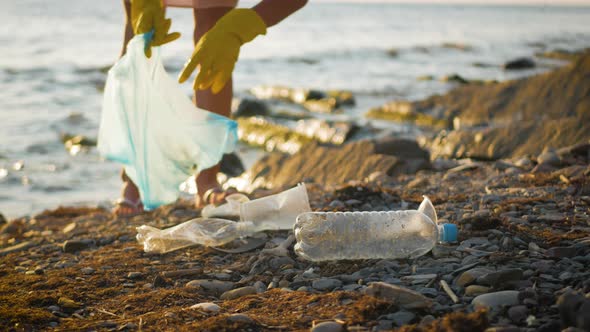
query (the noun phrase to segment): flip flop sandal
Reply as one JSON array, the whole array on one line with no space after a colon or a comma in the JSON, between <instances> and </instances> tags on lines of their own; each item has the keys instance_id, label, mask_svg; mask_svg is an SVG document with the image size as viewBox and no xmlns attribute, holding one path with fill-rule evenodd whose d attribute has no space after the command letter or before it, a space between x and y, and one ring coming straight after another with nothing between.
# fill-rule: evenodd
<instances>
[{"instance_id":1,"label":"flip flop sandal","mask_svg":"<svg viewBox=\"0 0 590 332\"><path fill-rule=\"evenodd\" d=\"M213 194L217 194L224 193L226 194L224 198L231 194L237 193L238 192L235 188L231 188L231 187L226 190L224 190L221 186L218 186L208 189L199 200L197 206L202 208L203 207L209 204L217 205L211 200ZM223 200L219 202L217 203L222 203L223 201Z\"/></svg>"},{"instance_id":2,"label":"flip flop sandal","mask_svg":"<svg viewBox=\"0 0 590 332\"><path fill-rule=\"evenodd\" d=\"M121 198L116 201L116 207L114 210L114 214L120 217L132 217L143 213L144 211L142 202L138 199L137 203L125 198ZM131 209L132 212L128 213L124 213L118 212L122 209L120 208L127 208Z\"/></svg>"}]
</instances>

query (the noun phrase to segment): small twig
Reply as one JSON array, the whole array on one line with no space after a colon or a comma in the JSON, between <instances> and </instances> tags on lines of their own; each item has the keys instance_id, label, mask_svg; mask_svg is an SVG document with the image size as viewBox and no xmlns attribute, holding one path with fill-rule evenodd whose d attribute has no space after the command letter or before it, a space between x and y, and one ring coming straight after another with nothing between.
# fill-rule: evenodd
<instances>
[{"instance_id":1,"label":"small twig","mask_svg":"<svg viewBox=\"0 0 590 332\"><path fill-rule=\"evenodd\" d=\"M567 177L562 174L559 177L561 181L565 183L566 184L570 184L571 182Z\"/></svg>"},{"instance_id":2,"label":"small twig","mask_svg":"<svg viewBox=\"0 0 590 332\"><path fill-rule=\"evenodd\" d=\"M118 315L107 311L99 308L94 308L99 312L113 316L119 318L124 318Z\"/></svg>"},{"instance_id":3,"label":"small twig","mask_svg":"<svg viewBox=\"0 0 590 332\"><path fill-rule=\"evenodd\" d=\"M459 301L458 297L457 296L453 291L445 280L440 280L440 285L441 285L443 289L452 300L454 303L458 303Z\"/></svg>"},{"instance_id":4,"label":"small twig","mask_svg":"<svg viewBox=\"0 0 590 332\"><path fill-rule=\"evenodd\" d=\"M204 273L202 268L194 268L192 269L188 269L172 271L167 271L161 272L162 277L172 278L175 277L181 277L197 275Z\"/></svg>"}]
</instances>

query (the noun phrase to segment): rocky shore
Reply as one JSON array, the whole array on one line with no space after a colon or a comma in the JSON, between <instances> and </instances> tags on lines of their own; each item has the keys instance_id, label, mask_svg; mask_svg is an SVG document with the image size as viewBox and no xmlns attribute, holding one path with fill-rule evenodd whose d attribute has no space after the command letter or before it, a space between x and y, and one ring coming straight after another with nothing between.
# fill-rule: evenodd
<instances>
[{"instance_id":1,"label":"rocky shore","mask_svg":"<svg viewBox=\"0 0 590 332\"><path fill-rule=\"evenodd\" d=\"M12 220L0 219L0 329L19 331L47 330L66 331L74 330L287 331L546 331L590 331L590 139L588 127L590 110L590 54L555 72L518 81L481 85L463 85L448 94L405 105L408 111L436 121L434 135L415 141L392 136L346 143L350 127L335 131L326 141L300 132L298 149L275 149L239 178L253 198L282 190L300 181L307 182L312 210L330 211L415 209L427 194L437 209L439 220L459 225L459 242L435 247L429 254L413 260L377 260L312 263L295 256L290 232L268 232L218 248L195 247L166 254L148 254L135 242L136 227L143 225L166 228L201 215L188 201L180 201L132 218L115 218L107 207L63 207ZM306 90L298 94L288 89L278 97L299 104L312 96L323 105L343 105L349 96L332 92L318 95ZM255 111L240 121L261 125L251 117L263 115ZM276 98L272 91L260 90L260 97ZM453 135L463 138L449 148Z\"/></svg>"}]
</instances>

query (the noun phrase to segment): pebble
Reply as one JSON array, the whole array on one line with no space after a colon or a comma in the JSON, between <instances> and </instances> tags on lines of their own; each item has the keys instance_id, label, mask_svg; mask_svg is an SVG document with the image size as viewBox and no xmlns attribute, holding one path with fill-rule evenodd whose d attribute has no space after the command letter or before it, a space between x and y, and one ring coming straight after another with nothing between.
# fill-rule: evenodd
<instances>
[{"instance_id":1,"label":"pebble","mask_svg":"<svg viewBox=\"0 0 590 332\"><path fill-rule=\"evenodd\" d=\"M203 290L212 292L217 294L221 294L230 290L234 287L234 283L227 281L212 280L202 279L197 279L199 280L194 280L187 283L185 287L197 287L203 289Z\"/></svg>"},{"instance_id":2,"label":"pebble","mask_svg":"<svg viewBox=\"0 0 590 332\"><path fill-rule=\"evenodd\" d=\"M577 256L579 249L575 247L553 247L551 248L550 248L546 251L546 255L550 257L561 258L571 258Z\"/></svg>"},{"instance_id":3,"label":"pebble","mask_svg":"<svg viewBox=\"0 0 590 332\"><path fill-rule=\"evenodd\" d=\"M408 324L416 318L416 316L414 313L407 311L398 311L398 312L391 314L387 315L387 319L389 319L393 321L398 327Z\"/></svg>"},{"instance_id":4,"label":"pebble","mask_svg":"<svg viewBox=\"0 0 590 332\"><path fill-rule=\"evenodd\" d=\"M330 202L329 207L334 208L344 208L345 206L345 205L342 201L338 200L332 200L334 201Z\"/></svg>"},{"instance_id":5,"label":"pebble","mask_svg":"<svg viewBox=\"0 0 590 332\"><path fill-rule=\"evenodd\" d=\"M494 310L499 309L504 306L513 306L519 304L518 296L519 292L517 291L507 290L509 291L502 291L480 295L476 297L472 300L472 304L477 308L481 308Z\"/></svg>"},{"instance_id":6,"label":"pebble","mask_svg":"<svg viewBox=\"0 0 590 332\"><path fill-rule=\"evenodd\" d=\"M260 281L256 281L253 286L256 290L257 293L262 293L266 291L267 287L264 283L265 282Z\"/></svg>"},{"instance_id":7,"label":"pebble","mask_svg":"<svg viewBox=\"0 0 590 332\"><path fill-rule=\"evenodd\" d=\"M254 294L258 293L257 292L256 288L255 288L251 286L244 286L246 287L242 287L224 292L220 297L221 300L230 300L238 298L244 296Z\"/></svg>"},{"instance_id":8,"label":"pebble","mask_svg":"<svg viewBox=\"0 0 590 332\"><path fill-rule=\"evenodd\" d=\"M336 322L329 321L327 322L323 322L316 325L312 327L310 331L313 332L340 332L344 331L344 330L342 325Z\"/></svg>"},{"instance_id":9,"label":"pebble","mask_svg":"<svg viewBox=\"0 0 590 332\"><path fill-rule=\"evenodd\" d=\"M456 281L456 285L463 287L464 287L473 283L480 277L488 274L493 272L493 271L487 268L474 268L469 270L462 273Z\"/></svg>"},{"instance_id":10,"label":"pebble","mask_svg":"<svg viewBox=\"0 0 590 332\"><path fill-rule=\"evenodd\" d=\"M490 286L497 287L510 281L521 280L523 276L523 270L519 269L504 269L506 270L495 271L497 272L488 273L477 278L477 283Z\"/></svg>"},{"instance_id":11,"label":"pebble","mask_svg":"<svg viewBox=\"0 0 590 332\"><path fill-rule=\"evenodd\" d=\"M63 251L66 253L73 253L77 252L81 250L87 249L92 246L93 242L92 240L68 240L64 242L63 247Z\"/></svg>"},{"instance_id":12,"label":"pebble","mask_svg":"<svg viewBox=\"0 0 590 332\"><path fill-rule=\"evenodd\" d=\"M229 316L227 319L232 322L253 323L254 321L250 317L244 314L237 313Z\"/></svg>"},{"instance_id":13,"label":"pebble","mask_svg":"<svg viewBox=\"0 0 590 332\"><path fill-rule=\"evenodd\" d=\"M342 282L341 281L336 279L325 278L323 279L316 280L312 282L312 287L317 290L324 291L328 290L332 290L341 286Z\"/></svg>"},{"instance_id":14,"label":"pebble","mask_svg":"<svg viewBox=\"0 0 590 332\"><path fill-rule=\"evenodd\" d=\"M209 302L202 302L204 303L199 303L194 305L189 308L194 309L198 309L202 311L213 313L216 313L220 311L220 307L217 304Z\"/></svg>"},{"instance_id":15,"label":"pebble","mask_svg":"<svg viewBox=\"0 0 590 332\"><path fill-rule=\"evenodd\" d=\"M89 267L85 267L85 268L80 269L80 272L85 275L89 275L94 274L95 270L93 268Z\"/></svg>"},{"instance_id":16,"label":"pebble","mask_svg":"<svg viewBox=\"0 0 590 332\"><path fill-rule=\"evenodd\" d=\"M515 323L519 323L525 320L528 314L528 310L526 306L522 305L512 306L508 311L508 317Z\"/></svg>"},{"instance_id":17,"label":"pebble","mask_svg":"<svg viewBox=\"0 0 590 332\"><path fill-rule=\"evenodd\" d=\"M140 272L129 272L127 276L128 279L139 279L143 277L143 274Z\"/></svg>"},{"instance_id":18,"label":"pebble","mask_svg":"<svg viewBox=\"0 0 590 332\"><path fill-rule=\"evenodd\" d=\"M484 294L489 292L490 288L485 286L477 285L470 285L465 288L465 295L468 296L474 296Z\"/></svg>"}]
</instances>

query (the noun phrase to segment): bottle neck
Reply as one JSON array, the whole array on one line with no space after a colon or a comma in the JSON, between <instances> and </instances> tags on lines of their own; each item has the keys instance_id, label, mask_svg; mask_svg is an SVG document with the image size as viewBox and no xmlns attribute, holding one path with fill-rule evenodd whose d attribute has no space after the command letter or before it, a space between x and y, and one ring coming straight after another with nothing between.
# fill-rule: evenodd
<instances>
[{"instance_id":1,"label":"bottle neck","mask_svg":"<svg viewBox=\"0 0 590 332\"><path fill-rule=\"evenodd\" d=\"M442 224L438 224L437 226L438 232L438 239L437 239L439 243L443 243L444 235L444 228Z\"/></svg>"}]
</instances>

